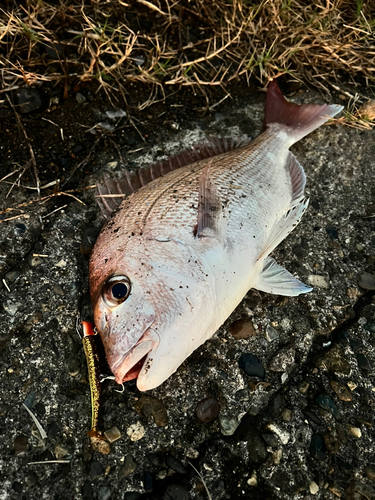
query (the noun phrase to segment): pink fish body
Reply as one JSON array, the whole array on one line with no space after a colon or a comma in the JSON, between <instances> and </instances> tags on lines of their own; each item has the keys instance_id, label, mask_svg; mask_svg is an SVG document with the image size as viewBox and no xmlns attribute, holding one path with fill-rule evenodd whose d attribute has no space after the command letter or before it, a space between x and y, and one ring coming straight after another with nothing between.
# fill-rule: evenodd
<instances>
[{"instance_id":1,"label":"pink fish body","mask_svg":"<svg viewBox=\"0 0 375 500\"><path fill-rule=\"evenodd\" d=\"M342 110L341 106L296 105L286 102L275 81L268 87L265 122L268 127L257 139L233 149L218 145L219 154L195 161L153 180L125 199L100 233L90 260L90 287L96 327L101 336L109 365L118 383L137 377L137 385L140 390L149 390L163 383L193 351L215 333L251 288L282 295L294 296L311 291L268 256L298 223L307 206L304 196L305 174L289 147Z\"/></svg>"}]
</instances>

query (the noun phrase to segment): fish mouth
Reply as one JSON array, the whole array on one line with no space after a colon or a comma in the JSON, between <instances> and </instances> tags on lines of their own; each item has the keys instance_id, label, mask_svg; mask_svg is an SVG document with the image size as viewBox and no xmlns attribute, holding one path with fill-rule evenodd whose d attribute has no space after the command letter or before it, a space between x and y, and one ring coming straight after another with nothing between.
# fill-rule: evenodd
<instances>
[{"instance_id":1,"label":"fish mouth","mask_svg":"<svg viewBox=\"0 0 375 500\"><path fill-rule=\"evenodd\" d=\"M127 381L132 380L137 378L144 365L147 360L148 355L159 343L159 337L155 332L150 329L148 329L142 336L134 347L120 357L111 367L112 372L114 373L116 382L120 384Z\"/></svg>"}]
</instances>

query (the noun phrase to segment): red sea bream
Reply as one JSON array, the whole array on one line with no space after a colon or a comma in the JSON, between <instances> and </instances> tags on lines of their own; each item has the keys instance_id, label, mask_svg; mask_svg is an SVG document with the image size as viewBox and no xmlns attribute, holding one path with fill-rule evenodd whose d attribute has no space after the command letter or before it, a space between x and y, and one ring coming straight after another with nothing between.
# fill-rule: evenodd
<instances>
[{"instance_id":1,"label":"red sea bream","mask_svg":"<svg viewBox=\"0 0 375 500\"><path fill-rule=\"evenodd\" d=\"M188 356L215 333L251 288L274 294L296 296L311 290L273 260L270 254L298 223L308 204L304 197L305 175L303 169L288 148L341 111L342 107L333 105L296 105L285 101L275 81L268 86L265 114L265 131L253 142L217 141L169 163L172 170L165 174L162 167L150 168L138 177L140 187L136 190L133 177L127 172L125 184L134 192L124 199L103 228L97 240L90 259L90 288L96 326L104 345L109 365L118 384L137 377L137 387L143 391L157 387L173 374ZM116 183L108 183L99 192L116 194ZM110 212L112 198L103 196L102 205ZM179 160L183 166L176 168Z\"/></svg>"}]
</instances>

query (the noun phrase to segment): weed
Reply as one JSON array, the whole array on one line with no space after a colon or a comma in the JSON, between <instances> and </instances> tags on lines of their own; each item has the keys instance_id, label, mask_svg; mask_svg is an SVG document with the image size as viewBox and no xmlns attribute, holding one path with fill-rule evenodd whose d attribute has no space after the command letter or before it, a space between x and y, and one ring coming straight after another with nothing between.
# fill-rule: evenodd
<instances>
[{"instance_id":1,"label":"weed","mask_svg":"<svg viewBox=\"0 0 375 500\"><path fill-rule=\"evenodd\" d=\"M162 88L164 93L176 86L191 86L208 95L205 89L219 85L224 88L228 82L241 77L257 79L263 85L272 78L284 73L328 91L327 82L339 82L343 72L352 78L364 77L369 85L375 79L375 49L374 44L375 2L360 0L318 0L311 2L304 0L216 0L160 0L156 1L136 0L103 2L98 0L61 0L54 2L27 0L21 2L6 2L9 8L0 10L0 59L2 92L25 83L36 85L46 81L70 83L74 86L80 81L96 81L111 97L126 96L126 82L136 82ZM147 105L153 104L158 92L152 91L152 98L147 101Z\"/></svg>"}]
</instances>

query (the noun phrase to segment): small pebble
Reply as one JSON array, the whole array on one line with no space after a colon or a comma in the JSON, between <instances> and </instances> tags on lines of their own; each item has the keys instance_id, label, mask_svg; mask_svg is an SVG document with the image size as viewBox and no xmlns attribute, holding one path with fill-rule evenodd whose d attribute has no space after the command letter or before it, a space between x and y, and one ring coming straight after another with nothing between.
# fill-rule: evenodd
<instances>
[{"instance_id":1,"label":"small pebble","mask_svg":"<svg viewBox=\"0 0 375 500\"><path fill-rule=\"evenodd\" d=\"M109 500L111 496L111 492L109 488L106 486L101 486L98 490L97 500Z\"/></svg>"},{"instance_id":2,"label":"small pebble","mask_svg":"<svg viewBox=\"0 0 375 500\"><path fill-rule=\"evenodd\" d=\"M19 455L25 453L28 449L28 440L26 436L20 435L15 438L13 447L14 449L15 455Z\"/></svg>"},{"instance_id":3,"label":"small pebble","mask_svg":"<svg viewBox=\"0 0 375 500\"><path fill-rule=\"evenodd\" d=\"M358 439L362 437L361 429L357 427L348 426L348 430L350 435Z\"/></svg>"},{"instance_id":4,"label":"small pebble","mask_svg":"<svg viewBox=\"0 0 375 500\"><path fill-rule=\"evenodd\" d=\"M90 477L94 480L104 476L104 470L101 464L96 460L95 460L91 462L90 467Z\"/></svg>"},{"instance_id":5,"label":"small pebble","mask_svg":"<svg viewBox=\"0 0 375 500\"><path fill-rule=\"evenodd\" d=\"M348 388L341 384L336 381L331 380L330 383L331 388L332 388L340 400L348 402L352 401L353 397L352 394Z\"/></svg>"},{"instance_id":6,"label":"small pebble","mask_svg":"<svg viewBox=\"0 0 375 500\"><path fill-rule=\"evenodd\" d=\"M287 372L293 367L295 360L295 352L294 348L290 347L286 348L280 350L276 355L270 362L269 369L276 372Z\"/></svg>"},{"instance_id":7,"label":"small pebble","mask_svg":"<svg viewBox=\"0 0 375 500\"><path fill-rule=\"evenodd\" d=\"M183 475L187 474L187 470L185 466L177 459L171 455L167 455L165 458L165 462L168 467L178 473Z\"/></svg>"},{"instance_id":8,"label":"small pebble","mask_svg":"<svg viewBox=\"0 0 375 500\"><path fill-rule=\"evenodd\" d=\"M32 409L34 405L36 395L34 391L31 391L26 397L23 403L30 409Z\"/></svg>"},{"instance_id":9,"label":"small pebble","mask_svg":"<svg viewBox=\"0 0 375 500\"><path fill-rule=\"evenodd\" d=\"M338 238L338 233L337 229L336 229L332 227L326 227L326 232L330 237L333 240L337 240Z\"/></svg>"},{"instance_id":10,"label":"small pebble","mask_svg":"<svg viewBox=\"0 0 375 500\"><path fill-rule=\"evenodd\" d=\"M167 413L163 402L157 398L151 396L143 395L134 403L135 410L141 415L147 418L152 417L156 425L160 427L167 425Z\"/></svg>"},{"instance_id":11,"label":"small pebble","mask_svg":"<svg viewBox=\"0 0 375 500\"><path fill-rule=\"evenodd\" d=\"M106 440L101 436L92 435L94 436L90 436L90 441L92 450L102 454L104 455L108 455L109 454L111 450L109 442Z\"/></svg>"},{"instance_id":12,"label":"small pebble","mask_svg":"<svg viewBox=\"0 0 375 500\"><path fill-rule=\"evenodd\" d=\"M268 447L275 448L277 448L279 445L279 441L276 435L272 433L263 433L262 435Z\"/></svg>"},{"instance_id":13,"label":"small pebble","mask_svg":"<svg viewBox=\"0 0 375 500\"><path fill-rule=\"evenodd\" d=\"M256 428L249 426L246 430L246 434L247 448L249 452L249 458L251 462L256 463L264 463L268 457L268 454L266 444L260 432Z\"/></svg>"},{"instance_id":14,"label":"small pebble","mask_svg":"<svg viewBox=\"0 0 375 500\"><path fill-rule=\"evenodd\" d=\"M160 468L161 467L165 467L165 463L164 456L162 453L148 453L146 456L150 463L156 467Z\"/></svg>"},{"instance_id":15,"label":"small pebble","mask_svg":"<svg viewBox=\"0 0 375 500\"><path fill-rule=\"evenodd\" d=\"M287 422L291 420L292 416L292 411L289 409L284 409L281 414L282 419Z\"/></svg>"},{"instance_id":16,"label":"small pebble","mask_svg":"<svg viewBox=\"0 0 375 500\"><path fill-rule=\"evenodd\" d=\"M65 260L61 259L56 265L56 267L62 268L66 268L67 264L67 262Z\"/></svg>"},{"instance_id":17,"label":"small pebble","mask_svg":"<svg viewBox=\"0 0 375 500\"><path fill-rule=\"evenodd\" d=\"M109 110L105 112L106 116L110 119L114 121L115 121L119 118L126 117L127 115L126 111L125 111L121 109L116 109L118 110Z\"/></svg>"},{"instance_id":18,"label":"small pebble","mask_svg":"<svg viewBox=\"0 0 375 500\"><path fill-rule=\"evenodd\" d=\"M357 387L357 383L356 385L353 381L348 381L347 384L348 388L349 386L350 391L354 391Z\"/></svg>"},{"instance_id":19,"label":"small pebble","mask_svg":"<svg viewBox=\"0 0 375 500\"><path fill-rule=\"evenodd\" d=\"M212 421L219 415L220 408L216 399L212 397L208 397L197 403L196 409L196 414L199 420L207 423Z\"/></svg>"},{"instance_id":20,"label":"small pebble","mask_svg":"<svg viewBox=\"0 0 375 500\"><path fill-rule=\"evenodd\" d=\"M335 454L339 452L340 446L340 442L338 439L337 433L334 431L330 432L328 432L324 434L323 439L324 437L324 441L327 451L331 454Z\"/></svg>"},{"instance_id":21,"label":"small pebble","mask_svg":"<svg viewBox=\"0 0 375 500\"><path fill-rule=\"evenodd\" d=\"M16 95L18 102L18 109L21 114L27 114L37 110L42 106L42 94L36 87L27 87L21 88L16 91Z\"/></svg>"},{"instance_id":22,"label":"small pebble","mask_svg":"<svg viewBox=\"0 0 375 500\"><path fill-rule=\"evenodd\" d=\"M27 317L27 318L23 325L23 332L28 333L32 330L33 326L37 324L41 320L43 315L41 310L37 311L36 311Z\"/></svg>"},{"instance_id":23,"label":"small pebble","mask_svg":"<svg viewBox=\"0 0 375 500\"><path fill-rule=\"evenodd\" d=\"M57 460L62 459L68 455L70 453L64 447L60 445L56 445L54 452L55 456Z\"/></svg>"},{"instance_id":24,"label":"small pebble","mask_svg":"<svg viewBox=\"0 0 375 500\"><path fill-rule=\"evenodd\" d=\"M144 426L139 422L136 423L131 425L127 428L127 435L129 436L130 440L134 442L139 440L143 438L144 437L146 432Z\"/></svg>"},{"instance_id":25,"label":"small pebble","mask_svg":"<svg viewBox=\"0 0 375 500\"><path fill-rule=\"evenodd\" d=\"M249 486L256 487L258 483L257 480L256 471L254 471L252 475L247 481L247 483Z\"/></svg>"},{"instance_id":26,"label":"small pebble","mask_svg":"<svg viewBox=\"0 0 375 500\"><path fill-rule=\"evenodd\" d=\"M112 443L120 439L121 438L121 434L118 428L114 426L114 427L111 428L105 431L104 434L107 439L110 443Z\"/></svg>"},{"instance_id":27,"label":"small pebble","mask_svg":"<svg viewBox=\"0 0 375 500\"><path fill-rule=\"evenodd\" d=\"M86 102L86 97L82 94L78 92L77 92L76 96L76 100L78 104L84 104L82 103Z\"/></svg>"},{"instance_id":28,"label":"small pebble","mask_svg":"<svg viewBox=\"0 0 375 500\"><path fill-rule=\"evenodd\" d=\"M289 442L290 438L290 433L284 429L280 426L274 423L270 423L266 425L266 430L268 430L273 433L277 435L280 440L281 443L285 445Z\"/></svg>"},{"instance_id":29,"label":"small pebble","mask_svg":"<svg viewBox=\"0 0 375 500\"><path fill-rule=\"evenodd\" d=\"M319 488L316 482L314 481L312 481L309 485L309 489L311 494L314 495L318 494Z\"/></svg>"},{"instance_id":30,"label":"small pebble","mask_svg":"<svg viewBox=\"0 0 375 500\"><path fill-rule=\"evenodd\" d=\"M119 480L129 476L131 474L137 469L137 463L135 462L133 457L129 454L128 454L125 459L124 465L120 467L119 474Z\"/></svg>"},{"instance_id":31,"label":"small pebble","mask_svg":"<svg viewBox=\"0 0 375 500\"><path fill-rule=\"evenodd\" d=\"M375 275L367 272L363 272L358 275L357 280L359 286L364 289L369 290L375 290Z\"/></svg>"},{"instance_id":32,"label":"small pebble","mask_svg":"<svg viewBox=\"0 0 375 500\"><path fill-rule=\"evenodd\" d=\"M47 432L48 439L55 439L59 433L60 429L59 424L58 426L57 422L54 421L49 424L48 423Z\"/></svg>"},{"instance_id":33,"label":"small pebble","mask_svg":"<svg viewBox=\"0 0 375 500\"><path fill-rule=\"evenodd\" d=\"M12 485L12 489L17 493L21 493L22 491L22 484L20 482L16 481L14 481Z\"/></svg>"},{"instance_id":34,"label":"small pebble","mask_svg":"<svg viewBox=\"0 0 375 500\"><path fill-rule=\"evenodd\" d=\"M234 434L239 425L239 422L237 418L224 415L220 414L219 416L219 420L221 431L222 434L226 436L230 436Z\"/></svg>"},{"instance_id":35,"label":"small pebble","mask_svg":"<svg viewBox=\"0 0 375 500\"><path fill-rule=\"evenodd\" d=\"M344 375L349 375L351 371L350 364L346 358L345 355L338 344L333 346L321 356L318 358L317 362L318 366L333 372Z\"/></svg>"},{"instance_id":36,"label":"small pebble","mask_svg":"<svg viewBox=\"0 0 375 500\"><path fill-rule=\"evenodd\" d=\"M145 57L142 55L136 55L132 58L134 59L134 63L138 66L140 66L144 65L145 61Z\"/></svg>"},{"instance_id":37,"label":"small pebble","mask_svg":"<svg viewBox=\"0 0 375 500\"><path fill-rule=\"evenodd\" d=\"M306 394L309 388L309 383L307 381L303 381L300 385L299 387L299 391L303 394Z\"/></svg>"},{"instance_id":38,"label":"small pebble","mask_svg":"<svg viewBox=\"0 0 375 500\"><path fill-rule=\"evenodd\" d=\"M309 275L308 278L310 284L314 287L322 288L325 289L329 289L329 278L325 276L317 275Z\"/></svg>"},{"instance_id":39,"label":"small pebble","mask_svg":"<svg viewBox=\"0 0 375 500\"><path fill-rule=\"evenodd\" d=\"M375 481L375 465L370 465L365 467L365 474L368 479L372 481Z\"/></svg>"},{"instance_id":40,"label":"small pebble","mask_svg":"<svg viewBox=\"0 0 375 500\"><path fill-rule=\"evenodd\" d=\"M368 360L365 355L361 353L357 353L356 356L357 361L359 368L365 371L371 371L371 367Z\"/></svg>"},{"instance_id":41,"label":"small pebble","mask_svg":"<svg viewBox=\"0 0 375 500\"><path fill-rule=\"evenodd\" d=\"M166 478L168 474L168 471L165 469L161 469L163 470L159 470L156 474L156 476L158 480L162 480Z\"/></svg>"},{"instance_id":42,"label":"small pebble","mask_svg":"<svg viewBox=\"0 0 375 500\"><path fill-rule=\"evenodd\" d=\"M26 228L27 229L25 224L19 223L17 224L15 224L15 226L17 233L22 234L24 234L26 232Z\"/></svg>"},{"instance_id":43,"label":"small pebble","mask_svg":"<svg viewBox=\"0 0 375 500\"><path fill-rule=\"evenodd\" d=\"M349 298L354 301L357 301L360 296L361 298L362 293L355 287L349 287L346 293Z\"/></svg>"},{"instance_id":44,"label":"small pebble","mask_svg":"<svg viewBox=\"0 0 375 500\"><path fill-rule=\"evenodd\" d=\"M340 498L342 497L342 493L338 487L334 486L329 486L328 489L335 497ZM346 497L346 500L355 500L353 499L349 499L349 497Z\"/></svg>"},{"instance_id":45,"label":"small pebble","mask_svg":"<svg viewBox=\"0 0 375 500\"><path fill-rule=\"evenodd\" d=\"M40 265L43 261L43 259L42 258L37 256L33 256L30 261L30 265L33 267L36 267Z\"/></svg>"},{"instance_id":46,"label":"small pebble","mask_svg":"<svg viewBox=\"0 0 375 500\"><path fill-rule=\"evenodd\" d=\"M233 437L238 441L242 441L247 442L247 447L249 451L249 457L252 462L258 463L262 463L268 458L267 446L266 442L262 435L252 424L252 419L249 414L245 414L242 419Z\"/></svg>"},{"instance_id":47,"label":"small pebble","mask_svg":"<svg viewBox=\"0 0 375 500\"><path fill-rule=\"evenodd\" d=\"M361 117L367 118L369 120L373 121L375 118L375 101L373 100L369 100L360 107L358 111Z\"/></svg>"},{"instance_id":48,"label":"small pebble","mask_svg":"<svg viewBox=\"0 0 375 500\"><path fill-rule=\"evenodd\" d=\"M271 342L279 338L279 333L272 325L268 324L266 328L266 339L270 342Z\"/></svg>"},{"instance_id":49,"label":"small pebble","mask_svg":"<svg viewBox=\"0 0 375 500\"><path fill-rule=\"evenodd\" d=\"M54 293L56 293L58 295L62 296L64 295L64 291L63 290L60 286L56 285L53 288Z\"/></svg>"},{"instance_id":50,"label":"small pebble","mask_svg":"<svg viewBox=\"0 0 375 500\"><path fill-rule=\"evenodd\" d=\"M264 378L265 374L264 368L258 357L250 353L243 353L240 357L238 362L240 369L244 370L246 374L250 376L254 376L258 377L262 379Z\"/></svg>"},{"instance_id":51,"label":"small pebble","mask_svg":"<svg viewBox=\"0 0 375 500\"><path fill-rule=\"evenodd\" d=\"M246 339L256 334L254 327L251 321L246 319L242 319L235 321L230 325L229 330L233 337L237 340L242 339Z\"/></svg>"},{"instance_id":52,"label":"small pebble","mask_svg":"<svg viewBox=\"0 0 375 500\"><path fill-rule=\"evenodd\" d=\"M337 407L331 398L327 395L318 395L317 400L318 405L322 408L328 411L337 418L339 418L339 412Z\"/></svg>"},{"instance_id":53,"label":"small pebble","mask_svg":"<svg viewBox=\"0 0 375 500\"><path fill-rule=\"evenodd\" d=\"M20 275L21 273L18 271L13 271L6 273L5 276L6 281L10 281L11 283L15 282Z\"/></svg>"},{"instance_id":54,"label":"small pebble","mask_svg":"<svg viewBox=\"0 0 375 500\"><path fill-rule=\"evenodd\" d=\"M273 464L277 466L278 465L281 463L282 458L283 454L283 450L281 448L272 453L272 458Z\"/></svg>"},{"instance_id":55,"label":"small pebble","mask_svg":"<svg viewBox=\"0 0 375 500\"><path fill-rule=\"evenodd\" d=\"M311 438L310 449L310 453L313 458L318 461L323 461L325 460L327 456L326 452L326 448L323 437L319 434L318 433L314 433Z\"/></svg>"},{"instance_id":56,"label":"small pebble","mask_svg":"<svg viewBox=\"0 0 375 500\"><path fill-rule=\"evenodd\" d=\"M15 316L15 315L22 305L22 304L18 302L14 302L10 300L6 300L2 305L3 305L3 309L11 316Z\"/></svg>"}]
</instances>

